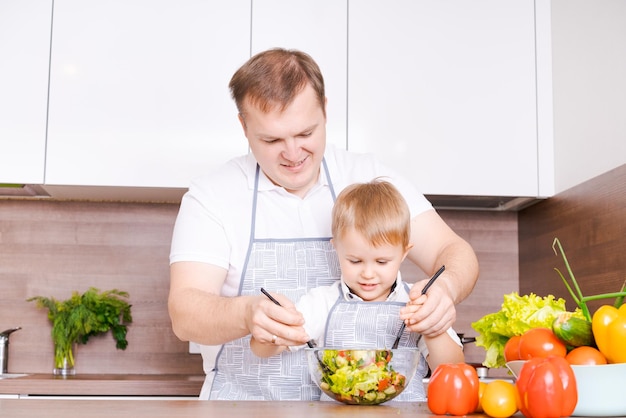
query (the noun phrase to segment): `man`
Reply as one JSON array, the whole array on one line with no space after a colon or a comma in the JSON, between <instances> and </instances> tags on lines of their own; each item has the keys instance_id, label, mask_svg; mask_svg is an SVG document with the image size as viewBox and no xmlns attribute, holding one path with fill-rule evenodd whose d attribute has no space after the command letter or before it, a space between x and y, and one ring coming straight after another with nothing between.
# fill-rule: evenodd
<instances>
[{"instance_id":1,"label":"man","mask_svg":"<svg viewBox=\"0 0 626 418\"><path fill-rule=\"evenodd\" d=\"M237 71L230 82L231 92L239 110L239 118L252 153L231 160L217 171L194 181L182 201L172 240L169 309L174 331L179 338L201 344L207 380L201 394L202 399L273 399L292 400L319 399L319 391L311 381L303 354L286 352L267 359L258 359L249 349L249 335L266 344L300 345L308 340L300 313L296 311L293 303L310 288L330 284L340 278L339 263L330 242L331 212L335 196L347 185L384 176L402 192L411 210L411 250L407 257L429 275L443 264L447 269L429 291L429 297L419 296L424 283L417 283L411 290L412 303L419 307L408 327L412 331L432 336L445 332L455 321L455 306L471 292L478 275L478 264L472 248L449 228L423 196L398 174L366 155L354 154L326 145L326 99L322 74L314 61L303 52L274 49L257 54ZM275 293L282 306L275 305L259 292L261 286Z\"/></svg>"}]
</instances>

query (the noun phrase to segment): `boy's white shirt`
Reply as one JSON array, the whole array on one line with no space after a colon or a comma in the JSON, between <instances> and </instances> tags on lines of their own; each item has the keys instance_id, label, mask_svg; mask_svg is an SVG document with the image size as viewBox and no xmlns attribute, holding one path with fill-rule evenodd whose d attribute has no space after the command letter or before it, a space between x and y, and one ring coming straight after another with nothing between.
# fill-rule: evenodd
<instances>
[{"instance_id":1,"label":"boy's white shirt","mask_svg":"<svg viewBox=\"0 0 626 418\"><path fill-rule=\"evenodd\" d=\"M309 292L300 298L296 305L297 310L303 314L305 321L304 328L308 335L312 339L321 347L323 343L325 335L324 333L329 312L338 300L340 294L345 301L363 301L360 297L352 293L342 278L341 280L329 286L323 286L311 289ZM401 273L398 272L395 288L386 299L387 302L408 302L410 299L404 283L401 278ZM428 349L424 340L420 338L418 342L418 349L426 359L428 355ZM447 333L458 345L462 347L462 343L453 328L448 328ZM288 347L293 352L308 346L306 345ZM412 287L412 283L406 283L409 289Z\"/></svg>"}]
</instances>

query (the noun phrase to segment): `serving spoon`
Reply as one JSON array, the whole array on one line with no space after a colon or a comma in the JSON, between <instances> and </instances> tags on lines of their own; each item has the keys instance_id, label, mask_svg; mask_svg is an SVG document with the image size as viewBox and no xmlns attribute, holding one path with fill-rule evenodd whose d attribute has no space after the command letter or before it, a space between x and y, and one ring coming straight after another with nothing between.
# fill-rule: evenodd
<instances>
[{"instance_id":1,"label":"serving spoon","mask_svg":"<svg viewBox=\"0 0 626 418\"><path fill-rule=\"evenodd\" d=\"M445 269L445 265L442 265L434 274L426 284L420 293L425 295L427 291L432 285L438 277L442 274ZM397 349L402 335L407 324L403 321L398 333L395 341L391 349Z\"/></svg>"}]
</instances>

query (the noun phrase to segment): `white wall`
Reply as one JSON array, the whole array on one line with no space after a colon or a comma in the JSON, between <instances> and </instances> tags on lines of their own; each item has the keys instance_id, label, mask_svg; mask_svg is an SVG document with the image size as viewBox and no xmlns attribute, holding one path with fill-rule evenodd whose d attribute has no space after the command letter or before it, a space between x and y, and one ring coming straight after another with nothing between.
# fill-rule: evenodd
<instances>
[{"instance_id":1,"label":"white wall","mask_svg":"<svg viewBox=\"0 0 626 418\"><path fill-rule=\"evenodd\" d=\"M626 0L553 0L552 7L553 72L555 183L557 193L626 163Z\"/></svg>"}]
</instances>

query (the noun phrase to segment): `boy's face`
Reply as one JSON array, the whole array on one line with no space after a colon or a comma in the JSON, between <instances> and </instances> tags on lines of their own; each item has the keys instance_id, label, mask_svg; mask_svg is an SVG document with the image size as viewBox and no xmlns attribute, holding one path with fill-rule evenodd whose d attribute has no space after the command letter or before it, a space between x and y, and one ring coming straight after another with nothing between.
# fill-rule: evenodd
<instances>
[{"instance_id":1,"label":"boy's face","mask_svg":"<svg viewBox=\"0 0 626 418\"><path fill-rule=\"evenodd\" d=\"M363 235L351 228L346 231L340 239L336 238L332 241L338 255L344 282L356 295L367 301L385 301L389 294L390 289L396 279L400 265L408 253L401 245L395 245L385 244L375 247L365 239Z\"/></svg>"}]
</instances>

